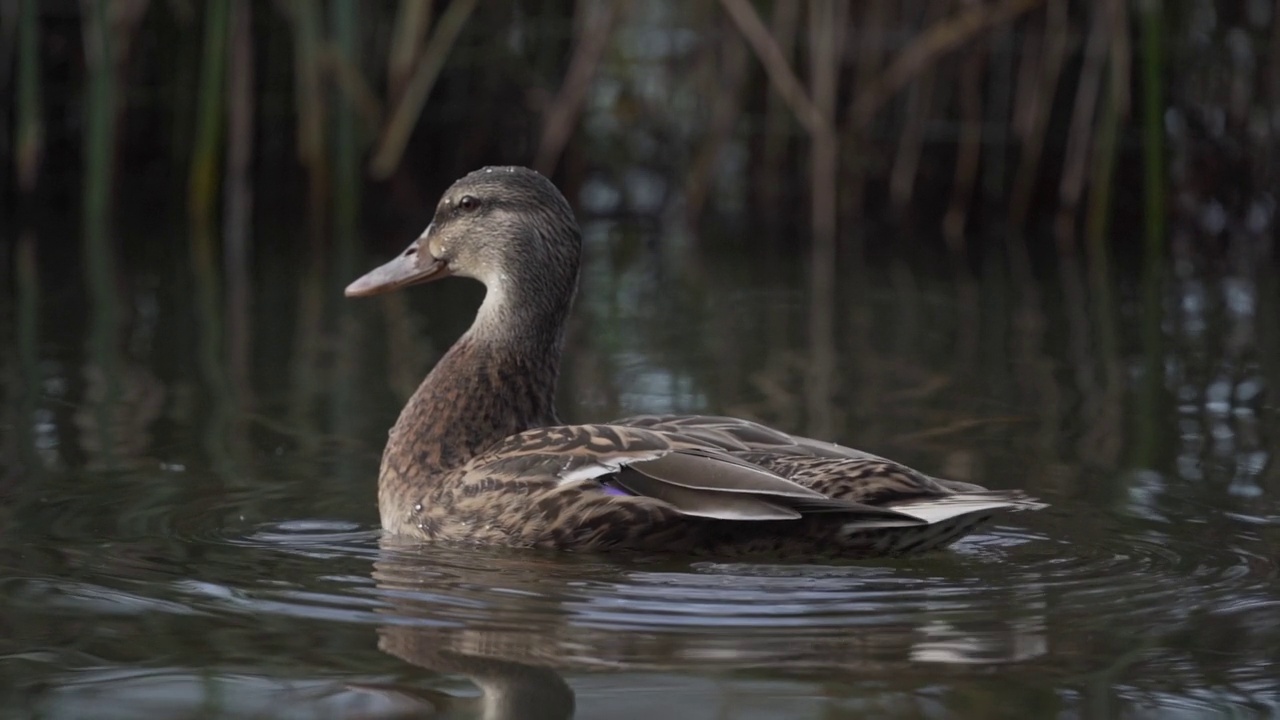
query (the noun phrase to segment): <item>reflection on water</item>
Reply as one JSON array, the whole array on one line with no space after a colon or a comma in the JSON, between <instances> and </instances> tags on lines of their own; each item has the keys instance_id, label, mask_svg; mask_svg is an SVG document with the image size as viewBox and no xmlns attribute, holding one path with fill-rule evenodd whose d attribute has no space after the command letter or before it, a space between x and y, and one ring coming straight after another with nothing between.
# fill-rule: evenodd
<instances>
[{"instance_id":1,"label":"reflection on water","mask_svg":"<svg viewBox=\"0 0 1280 720\"><path fill-rule=\"evenodd\" d=\"M1054 504L1044 512L1013 517L941 554L905 561L769 564L571 556L399 545L378 537L374 496L377 455L402 399L472 314L478 291L461 283L359 305L341 304L333 268L299 269L285 250L261 251L254 277L224 285L206 257L172 249L109 265L91 285L73 273L28 274L3 301L15 324L0 352L4 391L0 528L0 702L21 716L414 717L775 717L1136 715L1279 711L1280 514L1269 387L1280 381L1280 295L1269 273L1173 265L1166 274L1117 282L1101 303L1078 265L1042 277L1016 264L959 280L938 280L898 265L845 275L827 300L835 367L812 373L812 299L797 265L708 252L671 267L644 251L652 232L622 222L586 226L589 259L561 391L564 416L577 420L658 411L718 411L753 417L802 433L829 426L832 438L991 487L1024 487ZM42 266L29 239L18 246L17 263ZM281 228L278 249L297 240Z\"/></svg>"}]
</instances>

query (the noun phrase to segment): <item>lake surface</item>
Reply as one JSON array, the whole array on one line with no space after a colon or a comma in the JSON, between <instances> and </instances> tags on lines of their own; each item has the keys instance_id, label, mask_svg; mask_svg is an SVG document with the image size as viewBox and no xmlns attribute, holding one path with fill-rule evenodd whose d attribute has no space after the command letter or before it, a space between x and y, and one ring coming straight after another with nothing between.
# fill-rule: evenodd
<instances>
[{"instance_id":1,"label":"lake surface","mask_svg":"<svg viewBox=\"0 0 1280 720\"><path fill-rule=\"evenodd\" d=\"M253 263L225 266L211 238L160 221L113 231L97 252L41 239L80 230L52 223L11 241L15 284L3 297L3 479L0 484L0 716L45 718L506 717L510 718L1233 717L1280 714L1280 475L1275 456L1280 419L1272 390L1280 381L1280 286L1272 269L1171 263L1158 272L1099 278L1071 261L1033 271L1027 261L991 262L974 274L932 273L905 261L840 262L833 292L812 296L804 259L736 249L730 239L703 250L678 230L595 220L585 224L588 264L569 342L560 400L566 420L601 420L644 411L733 413L891 456L938 475L1031 491L1052 507L1009 516L945 552L910 559L818 564L595 557L398 545L379 537L375 501L377 457L403 399L470 319L481 292L463 280L372 300L343 300L341 287L414 236L384 237L356 252L311 255L302 231L286 223L256 227Z\"/></svg>"}]
</instances>

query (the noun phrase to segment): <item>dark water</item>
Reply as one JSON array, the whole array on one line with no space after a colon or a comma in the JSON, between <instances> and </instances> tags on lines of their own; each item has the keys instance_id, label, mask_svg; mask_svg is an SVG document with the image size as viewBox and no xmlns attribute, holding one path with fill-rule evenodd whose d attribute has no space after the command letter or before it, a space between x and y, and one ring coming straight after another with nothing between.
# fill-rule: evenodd
<instances>
[{"instance_id":1,"label":"dark water","mask_svg":"<svg viewBox=\"0 0 1280 720\"><path fill-rule=\"evenodd\" d=\"M1268 390L1280 381L1280 289L1268 269L1169 266L1161 273L1105 281L1072 264L1033 275L1019 261L993 263L974 277L936 277L900 262L867 268L843 261L831 297L810 297L802 259L696 249L673 230L655 251L653 229L593 221L586 228L590 260L571 336L560 403L567 419L600 419L652 410L740 414L893 456L933 472L999 487L1025 486L1053 507L1012 516L945 553L907 560L814 565L577 557L493 550L381 545L374 501L378 452L403 398L469 320L480 293L462 281L379 300L343 301L339 289L380 257L320 262L292 227L262 227L251 271L222 273L220 259L182 228L119 232L116 254L60 256L30 237L13 243L17 282L5 297L3 479L0 489L0 713L14 717L578 717L585 718L1146 717L1280 714L1280 473L1275 462L1277 409Z\"/></svg>"}]
</instances>

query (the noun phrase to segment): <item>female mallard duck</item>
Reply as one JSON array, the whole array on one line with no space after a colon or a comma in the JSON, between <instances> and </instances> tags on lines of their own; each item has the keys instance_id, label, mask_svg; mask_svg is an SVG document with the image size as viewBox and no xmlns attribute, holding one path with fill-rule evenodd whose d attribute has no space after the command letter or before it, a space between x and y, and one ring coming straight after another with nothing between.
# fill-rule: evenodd
<instances>
[{"instance_id":1,"label":"female mallard duck","mask_svg":"<svg viewBox=\"0 0 1280 720\"><path fill-rule=\"evenodd\" d=\"M378 485L382 526L389 532L434 540L593 551L623 549L733 555L754 552L859 556L904 554L945 547L998 512L1041 507L1018 491L990 491L975 485L933 478L889 460L835 444L789 435L749 421L711 416L639 416L604 424L563 425L553 406L565 325L578 283L581 237L572 210L557 188L539 173L517 166L473 171L446 190L426 231L396 258L350 284L347 296L368 296L453 275L478 279L488 290L474 322L432 370L402 410L383 455Z\"/></svg>"}]
</instances>

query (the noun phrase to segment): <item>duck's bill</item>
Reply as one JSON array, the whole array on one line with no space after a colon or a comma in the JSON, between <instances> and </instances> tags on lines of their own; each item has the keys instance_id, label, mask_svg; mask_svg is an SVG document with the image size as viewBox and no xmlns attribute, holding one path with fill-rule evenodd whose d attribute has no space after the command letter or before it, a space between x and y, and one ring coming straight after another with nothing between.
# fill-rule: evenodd
<instances>
[{"instance_id":1,"label":"duck's bill","mask_svg":"<svg viewBox=\"0 0 1280 720\"><path fill-rule=\"evenodd\" d=\"M447 265L443 260L420 254L416 242L405 251L392 260L373 270L351 283L345 290L345 295L349 297L371 296L446 277L451 274Z\"/></svg>"}]
</instances>

